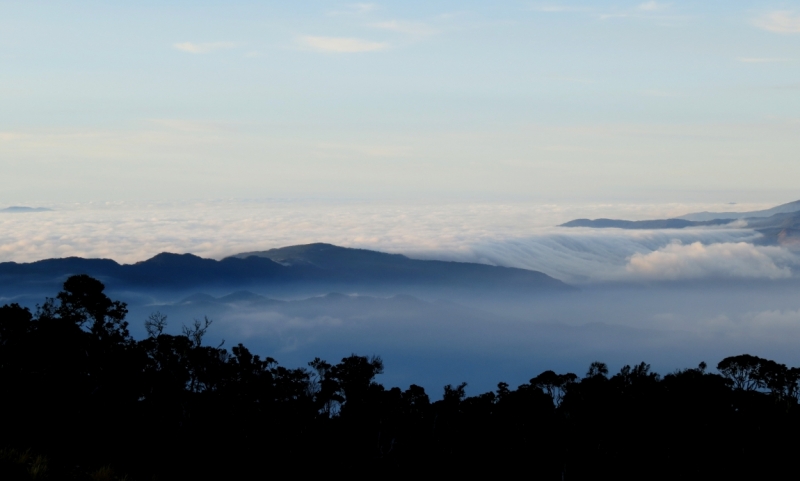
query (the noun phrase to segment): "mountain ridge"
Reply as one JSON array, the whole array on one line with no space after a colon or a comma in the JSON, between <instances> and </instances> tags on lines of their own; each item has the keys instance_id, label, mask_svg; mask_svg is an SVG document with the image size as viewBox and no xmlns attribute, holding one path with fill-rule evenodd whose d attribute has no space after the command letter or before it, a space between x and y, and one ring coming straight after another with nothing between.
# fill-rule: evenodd
<instances>
[{"instance_id":1,"label":"mountain ridge","mask_svg":"<svg viewBox=\"0 0 800 481\"><path fill-rule=\"evenodd\" d=\"M800 200L797 200L759 211L739 212L710 212L706 211L697 213L690 213L676 218L691 221L705 221L724 218L733 219L738 219L764 217L769 217L776 214L782 214L796 212L800 211Z\"/></svg>"},{"instance_id":2,"label":"mountain ridge","mask_svg":"<svg viewBox=\"0 0 800 481\"><path fill-rule=\"evenodd\" d=\"M695 227L723 226L736 222L744 223L735 227L752 229L763 235L755 242L760 245L778 245L796 248L800 247L800 201L796 201L765 210L741 214L756 214L748 217L730 218L720 218L705 220L690 220L686 219L696 214L691 214L682 217L663 219L634 221L613 219L576 219L560 225L559 227L615 228L626 229L681 229ZM761 215L770 212L769 216ZM726 215L732 213L723 213L719 215Z\"/></svg>"},{"instance_id":3,"label":"mountain ridge","mask_svg":"<svg viewBox=\"0 0 800 481\"><path fill-rule=\"evenodd\" d=\"M188 289L207 286L244 287L253 285L294 286L320 285L333 290L343 287L435 286L453 288L508 289L516 291L530 291L572 288L563 282L538 271L471 263L411 259L403 255L317 243L235 255L218 260L204 258L191 254L160 253L148 259L131 264L121 264L109 259L85 259L78 257L47 259L30 263L0 262L0 284L33 284L52 283L71 275L84 273L119 286L167 287L181 289ZM285 261L280 263L272 258Z\"/></svg>"}]
</instances>

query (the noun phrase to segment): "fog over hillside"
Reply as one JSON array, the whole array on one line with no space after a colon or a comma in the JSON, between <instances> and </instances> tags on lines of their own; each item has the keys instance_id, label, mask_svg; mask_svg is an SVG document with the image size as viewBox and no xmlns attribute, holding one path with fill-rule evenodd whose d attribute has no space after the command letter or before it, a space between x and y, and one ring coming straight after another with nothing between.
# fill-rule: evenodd
<instances>
[{"instance_id":1,"label":"fog over hillside","mask_svg":"<svg viewBox=\"0 0 800 481\"><path fill-rule=\"evenodd\" d=\"M725 206L693 205L554 206L521 204L453 204L448 206L394 205L393 215L377 215L389 207L352 204L330 205L320 213L319 205L269 202L209 202L202 216L195 205L89 205L53 206L57 210L1 217L0 260L21 262L74 255L111 258L124 263L140 262L161 251L188 252L217 259L236 254L317 241L407 255L411 258L472 262L540 271L578 288L573 290L520 293L449 289L417 285L362 285L339 288L326 285L279 288L274 285L239 285L235 280L209 288L132 287L106 282L111 297L129 303L132 333L143 337L142 321L153 311L168 314L170 332L179 333L182 325L207 316L214 320L207 342L229 346L241 342L290 366L301 366L318 355L334 361L352 353L383 355L387 368L383 380L390 385L420 384L437 394L443 384L467 381L470 393L491 389L496 382L523 383L546 368L582 374L592 360L606 361L612 369L645 360L662 373L748 351L792 365L800 364L795 341L800 335L800 301L798 297L800 258L792 246L759 245L760 234L743 224L650 230L567 228L554 226L575 218L618 218L636 220L667 218L698 211L722 211ZM33 307L55 293L56 277L47 288L4 288L0 302L18 302ZM752 205L753 211L771 205Z\"/></svg>"},{"instance_id":2,"label":"fog over hillside","mask_svg":"<svg viewBox=\"0 0 800 481\"><path fill-rule=\"evenodd\" d=\"M457 203L439 204L289 201L220 201L200 203L99 203L58 205L56 211L0 216L0 261L28 262L48 258L73 256L109 258L126 263L138 262L162 252L187 253L218 259L239 253L306 243L320 242L405 254L413 258L467 261L538 270L570 283L641 278L641 272L627 269L632 255L645 255L665 248L674 253L673 243L711 245L754 241L760 235L749 229L724 228L716 226L669 231L580 230L553 227L578 217L605 217L633 219L666 218L703 210L724 210L725 204L548 204L519 202L499 203ZM738 253L756 265L734 271L736 277L775 277L794 259L784 251L752 249ZM725 275L727 262L720 267L709 266L704 272ZM754 210L768 208L770 204L749 204L736 207ZM704 256L715 266L714 252ZM687 255L697 255L687 249Z\"/></svg>"},{"instance_id":3,"label":"fog over hillside","mask_svg":"<svg viewBox=\"0 0 800 481\"><path fill-rule=\"evenodd\" d=\"M473 393L491 389L499 380L519 385L543 370L572 371L582 375L591 361L602 360L614 368L645 360L661 373L707 361L711 365L731 353L752 352L791 364L800 364L795 342L800 334L800 304L795 295L800 285L793 280L727 283L694 282L641 285L594 286L575 292L529 297L480 298L473 296L452 297L435 290L417 296L401 295L384 297L352 293L333 293L310 298L279 299L267 297L270 293L194 295L179 299L120 292L114 294L132 302L131 319L143 319L153 310L169 315L172 332L180 332L180 325L207 316L215 322L209 334L209 344L242 342L289 365L301 365L316 356L337 360L351 353L380 354L388 365L384 380L389 384L418 383L437 394L443 384L468 381ZM133 331L143 336L141 324Z\"/></svg>"}]
</instances>

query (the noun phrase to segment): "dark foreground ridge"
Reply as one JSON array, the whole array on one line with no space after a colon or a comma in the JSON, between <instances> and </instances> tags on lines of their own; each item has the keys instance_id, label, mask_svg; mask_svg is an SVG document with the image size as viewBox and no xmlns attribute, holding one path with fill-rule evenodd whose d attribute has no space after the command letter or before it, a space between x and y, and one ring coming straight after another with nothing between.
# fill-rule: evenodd
<instances>
[{"instance_id":1,"label":"dark foreground ridge","mask_svg":"<svg viewBox=\"0 0 800 481\"><path fill-rule=\"evenodd\" d=\"M344 248L328 244L309 244L261 252L242 254L220 260L206 259L190 254L161 253L148 260L128 265L106 259L60 258L20 264L12 262L0 263L0 284L59 284L70 275L84 273L103 280L116 288L129 286L164 287L185 289L212 286L324 285L331 290L344 287L413 285L419 287L433 286L450 288L508 290L519 292L533 292L541 290L569 290L569 286L558 280L536 271L469 263L410 259L406 256L359 249Z\"/></svg>"},{"instance_id":2,"label":"dark foreground ridge","mask_svg":"<svg viewBox=\"0 0 800 481\"><path fill-rule=\"evenodd\" d=\"M381 358L352 355L334 364L318 358L302 368L285 368L272 358L261 358L240 344L229 349L202 344L210 321L184 326L182 335L165 334L166 318L156 313L144 322L149 337L133 340L128 331L126 305L108 298L100 282L83 274L68 278L61 292L33 313L15 304L0 306L0 397L4 413L0 420L0 479L164 479L265 479L290 475L309 478L486 477L512 476L546 480L650 479L783 479L800 445L798 399L800 370L747 354L721 360L713 374L704 365L659 376L645 363L625 367L612 376L603 362L592 363L584 377L544 371L516 389L500 381L495 391L467 397L464 384L444 386L442 399L433 401L421 386L387 388L375 380L384 368Z\"/></svg>"}]
</instances>

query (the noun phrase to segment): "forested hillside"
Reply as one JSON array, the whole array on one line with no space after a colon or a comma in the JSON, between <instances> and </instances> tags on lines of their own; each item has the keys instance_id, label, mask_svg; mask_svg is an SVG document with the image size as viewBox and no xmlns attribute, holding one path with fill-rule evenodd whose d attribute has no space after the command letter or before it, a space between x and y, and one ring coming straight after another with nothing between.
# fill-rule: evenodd
<instances>
[{"instance_id":1,"label":"forested hillside","mask_svg":"<svg viewBox=\"0 0 800 481\"><path fill-rule=\"evenodd\" d=\"M442 393L428 393L414 384L405 389L381 386L376 377L385 369L380 357L350 356L333 363L314 358L305 367L289 368L250 352L245 346L206 346L202 339L212 323L195 321L184 327L182 336L165 334L167 319L155 312L146 322L147 338L138 340L129 335L125 304L107 298L102 283L85 275L70 277L55 298L45 300L35 313L14 304L0 307L0 395L4 414L0 420L0 478L7 479L257 479L294 473L298 476L340 474L352 477L436 474L450 477L472 474L525 476L536 479L644 479L773 478L789 469L797 448L799 369L745 354L721 360L713 373L705 364L660 376L643 363L626 366L613 375L602 362L593 363L582 377L572 373L534 372L529 383L514 387L500 381L495 391L468 397L463 384L445 386Z\"/></svg>"}]
</instances>

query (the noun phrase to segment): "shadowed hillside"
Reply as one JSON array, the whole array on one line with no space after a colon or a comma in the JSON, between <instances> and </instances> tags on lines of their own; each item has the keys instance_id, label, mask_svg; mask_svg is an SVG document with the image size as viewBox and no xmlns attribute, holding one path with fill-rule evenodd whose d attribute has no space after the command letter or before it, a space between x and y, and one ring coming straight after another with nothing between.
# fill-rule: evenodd
<instances>
[{"instance_id":1,"label":"shadowed hillside","mask_svg":"<svg viewBox=\"0 0 800 481\"><path fill-rule=\"evenodd\" d=\"M106 297L103 284L87 275L69 277L56 297L47 299L35 313L15 304L0 306L0 395L6 415L0 418L0 478L12 480L45 479L262 479L302 467L302 474L315 477L347 472L350 477L412 477L424 472L440 477L527 475L541 480L652 479L780 479L800 444L793 434L800 426L800 369L748 354L723 358L712 373L705 363L661 376L642 361L611 373L604 362L592 362L583 377L571 372L531 372L529 380L515 387L500 381L492 391L467 396L467 382L446 385L434 394L415 384L388 388L378 381L385 367L381 357L352 354L332 363L318 357L297 368L282 367L276 359L261 357L243 345L210 347L203 341L212 324L208 319L184 325L180 335L166 334L168 318L155 312L145 321L146 337L138 340L129 335L126 304ZM241 293L232 299L254 297Z\"/></svg>"},{"instance_id":2,"label":"shadowed hillside","mask_svg":"<svg viewBox=\"0 0 800 481\"><path fill-rule=\"evenodd\" d=\"M56 285L70 275L85 273L112 283L116 288L135 287L163 287L173 289L190 289L211 286L224 286L228 288L246 287L255 285L287 287L296 286L315 286L328 291L343 288L378 289L407 285L456 289L505 290L530 293L549 290L569 290L569 286L558 280L536 271L471 263L413 260L401 255L358 249L349 249L326 244L310 244L230 257L220 260L206 259L190 254L161 253L148 260L128 265L105 259L85 259L76 257L46 260L24 264L10 262L0 263L0 284L12 284L16 287L27 285Z\"/></svg>"},{"instance_id":3,"label":"shadowed hillside","mask_svg":"<svg viewBox=\"0 0 800 481\"><path fill-rule=\"evenodd\" d=\"M634 221L613 219L576 219L560 225L562 227L614 228L627 229L681 229L693 227L722 226L738 221L735 228L750 228L763 235L755 243L762 245L780 245L790 247L800 247L800 201L796 201L767 210L738 213L708 213L688 214L679 218Z\"/></svg>"}]
</instances>

